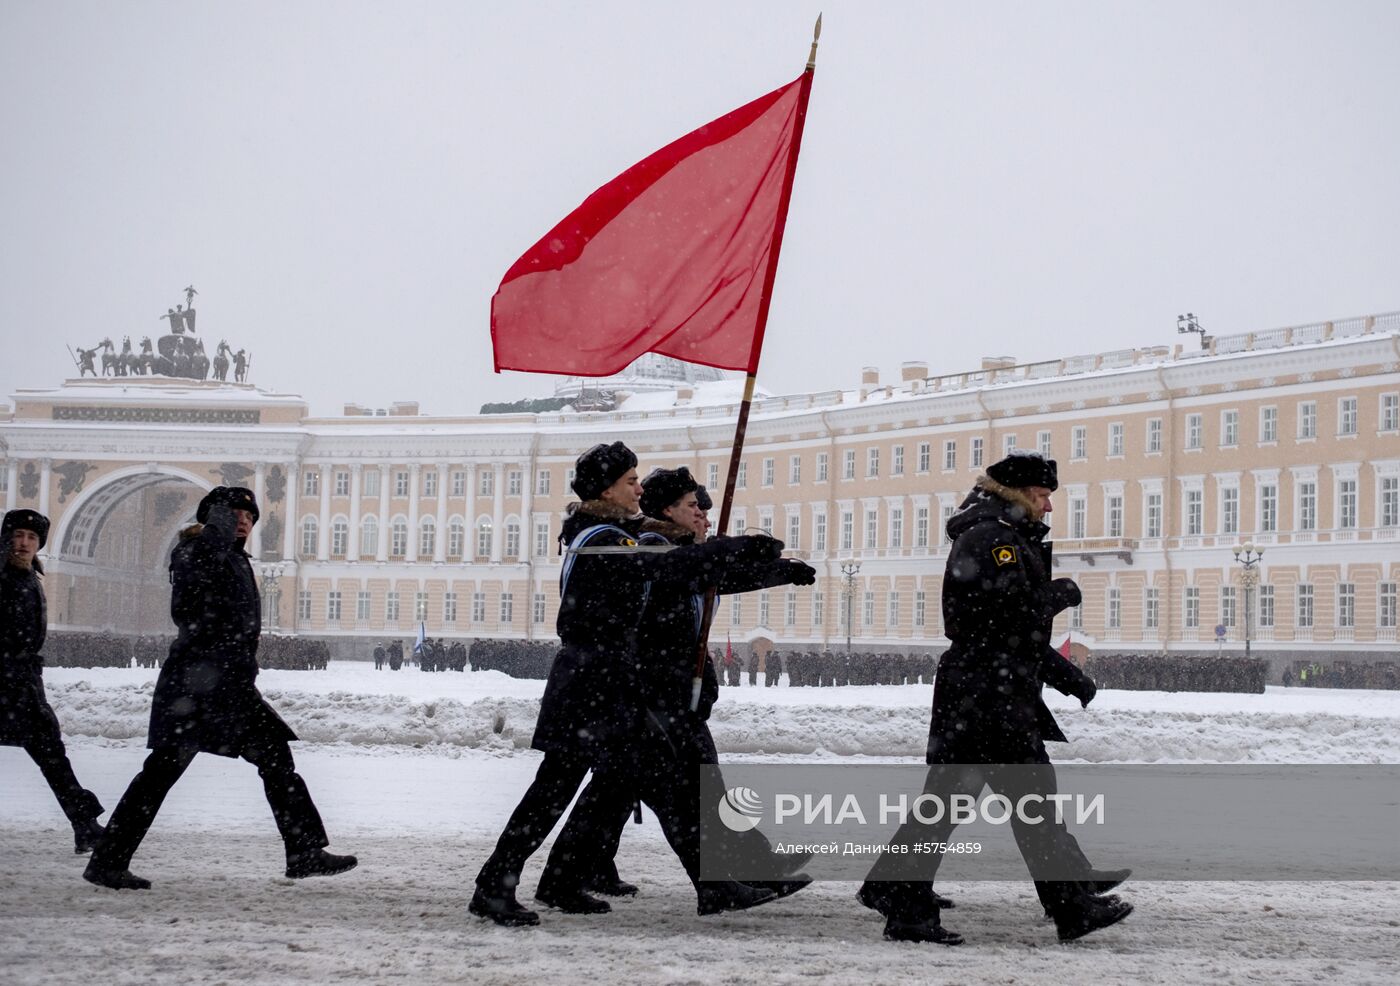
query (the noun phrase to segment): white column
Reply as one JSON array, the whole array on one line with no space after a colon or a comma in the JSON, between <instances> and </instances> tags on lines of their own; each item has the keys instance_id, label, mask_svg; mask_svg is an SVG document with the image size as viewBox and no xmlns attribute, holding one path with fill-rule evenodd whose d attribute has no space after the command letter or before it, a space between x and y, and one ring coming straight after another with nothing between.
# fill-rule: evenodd
<instances>
[{"instance_id":1,"label":"white column","mask_svg":"<svg viewBox=\"0 0 1400 986\"><path fill-rule=\"evenodd\" d=\"M5 508L7 512L15 508L17 500L18 466L18 460L11 459L6 463L7 481L6 503Z\"/></svg>"},{"instance_id":2,"label":"white column","mask_svg":"<svg viewBox=\"0 0 1400 986\"><path fill-rule=\"evenodd\" d=\"M260 511L266 510L265 493L266 463L258 462L255 466L254 489L254 496ZM255 560L261 560L262 548L262 526L258 524L253 527L250 539L249 550Z\"/></svg>"},{"instance_id":3,"label":"white column","mask_svg":"<svg viewBox=\"0 0 1400 986\"><path fill-rule=\"evenodd\" d=\"M532 549L533 527L531 512L532 503L533 487L535 481L533 463L529 463L523 467L521 506L521 535L519 545L519 560L528 561Z\"/></svg>"},{"instance_id":4,"label":"white column","mask_svg":"<svg viewBox=\"0 0 1400 986\"><path fill-rule=\"evenodd\" d=\"M361 521L361 489L363 466L359 463L353 463L351 467L351 500L349 526L349 533L347 557L351 563L358 562L360 553Z\"/></svg>"},{"instance_id":5,"label":"white column","mask_svg":"<svg viewBox=\"0 0 1400 986\"><path fill-rule=\"evenodd\" d=\"M497 470L494 486L492 536L490 562L499 563L502 559L502 553L504 538L503 525L504 499L506 483L506 468L503 463Z\"/></svg>"},{"instance_id":6,"label":"white column","mask_svg":"<svg viewBox=\"0 0 1400 986\"><path fill-rule=\"evenodd\" d=\"M388 519L390 470L388 464L381 464L379 468L380 480L378 514L379 530L379 539L377 547L376 558L378 562L387 562L389 539Z\"/></svg>"},{"instance_id":7,"label":"white column","mask_svg":"<svg viewBox=\"0 0 1400 986\"><path fill-rule=\"evenodd\" d=\"M321 561L329 561L330 549L330 508L332 473L332 468L330 464L321 464L320 469L320 502L317 559Z\"/></svg>"},{"instance_id":8,"label":"white column","mask_svg":"<svg viewBox=\"0 0 1400 986\"><path fill-rule=\"evenodd\" d=\"M418 543L419 501L421 474L421 463L410 464L409 492L408 542L405 561L414 562L418 561Z\"/></svg>"},{"instance_id":9,"label":"white column","mask_svg":"<svg viewBox=\"0 0 1400 986\"><path fill-rule=\"evenodd\" d=\"M52 460L44 457L41 461L41 470L39 494L39 504L38 511L47 518L49 515L50 489L52 474Z\"/></svg>"},{"instance_id":10,"label":"white column","mask_svg":"<svg viewBox=\"0 0 1400 986\"><path fill-rule=\"evenodd\" d=\"M448 464L444 462L439 462L436 467L438 472L436 526L433 561L440 564L446 560L446 550L447 532L446 527L448 487Z\"/></svg>"},{"instance_id":11,"label":"white column","mask_svg":"<svg viewBox=\"0 0 1400 986\"><path fill-rule=\"evenodd\" d=\"M465 516L467 543L464 547L463 558L463 565L471 564L474 560L476 545L475 515L476 479L476 463L468 462L465 466L466 471L465 482Z\"/></svg>"},{"instance_id":12,"label":"white column","mask_svg":"<svg viewBox=\"0 0 1400 986\"><path fill-rule=\"evenodd\" d=\"M299 484L301 480L299 462L295 461L284 465L286 472L286 503L285 528L283 534L283 560L292 562L296 561L297 509Z\"/></svg>"}]
</instances>

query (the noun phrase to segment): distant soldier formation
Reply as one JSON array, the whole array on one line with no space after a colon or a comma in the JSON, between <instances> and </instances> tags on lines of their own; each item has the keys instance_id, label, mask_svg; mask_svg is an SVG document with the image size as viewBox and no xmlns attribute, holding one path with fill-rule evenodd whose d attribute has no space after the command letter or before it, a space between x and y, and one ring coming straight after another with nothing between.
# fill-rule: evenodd
<instances>
[{"instance_id":1,"label":"distant soldier formation","mask_svg":"<svg viewBox=\"0 0 1400 986\"><path fill-rule=\"evenodd\" d=\"M49 635L45 656L46 665L54 667L97 668L160 668L175 638L171 636L133 635L102 631L98 632L60 632ZM326 642L303 637L266 635L261 638L257 656L259 667L271 670L324 670L329 663L330 649Z\"/></svg>"}]
</instances>

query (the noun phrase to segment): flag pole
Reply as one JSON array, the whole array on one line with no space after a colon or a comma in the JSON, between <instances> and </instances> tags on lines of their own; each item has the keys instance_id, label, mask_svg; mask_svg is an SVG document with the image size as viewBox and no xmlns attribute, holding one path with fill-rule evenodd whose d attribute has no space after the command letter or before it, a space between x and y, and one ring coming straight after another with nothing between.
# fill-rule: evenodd
<instances>
[{"instance_id":1,"label":"flag pole","mask_svg":"<svg viewBox=\"0 0 1400 986\"><path fill-rule=\"evenodd\" d=\"M801 80L792 140L787 161L776 220L770 244L771 258L765 273L753 342L749 358L717 530L722 535L728 527L759 363L789 206L814 72L822 19L820 13L815 23L808 60ZM713 620L717 589L712 587L706 594L697 646L696 662L692 681L691 710L698 710L705 663L708 659L708 638Z\"/></svg>"}]
</instances>

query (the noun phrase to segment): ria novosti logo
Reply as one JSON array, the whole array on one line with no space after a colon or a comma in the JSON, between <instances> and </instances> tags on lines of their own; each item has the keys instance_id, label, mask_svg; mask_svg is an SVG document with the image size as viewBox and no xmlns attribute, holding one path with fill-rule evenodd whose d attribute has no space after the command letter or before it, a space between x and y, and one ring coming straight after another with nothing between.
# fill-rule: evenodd
<instances>
[{"instance_id":1,"label":"ria novosti logo","mask_svg":"<svg viewBox=\"0 0 1400 986\"><path fill-rule=\"evenodd\" d=\"M718 806L719 818L733 832L746 832L755 828L761 820L763 809L762 798L753 790L746 787L735 787L727 790L720 800Z\"/></svg>"}]
</instances>

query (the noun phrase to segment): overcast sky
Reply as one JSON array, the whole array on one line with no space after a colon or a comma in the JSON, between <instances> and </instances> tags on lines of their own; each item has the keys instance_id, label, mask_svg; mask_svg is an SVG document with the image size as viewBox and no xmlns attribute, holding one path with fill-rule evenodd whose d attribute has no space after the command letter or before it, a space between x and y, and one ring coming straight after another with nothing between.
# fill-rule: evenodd
<instances>
[{"instance_id":1,"label":"overcast sky","mask_svg":"<svg viewBox=\"0 0 1400 986\"><path fill-rule=\"evenodd\" d=\"M863 364L897 380L900 361L924 359L935 373L967 369L989 353L1031 360L1176 341L1176 315L1189 310L1220 334L1400 309L1400 2L753 2L402 2L190 3L0 1L0 394L56 384L74 371L64 346L163 334L162 314L196 285L199 335L252 350L254 383L304 394L318 413L416 398L429 413L473 413L483 401L549 395L556 378L490 371L489 300L510 263L595 188L672 139L801 73L816 12L825 9L823 39L759 379L778 394L857 385Z\"/></svg>"}]
</instances>

